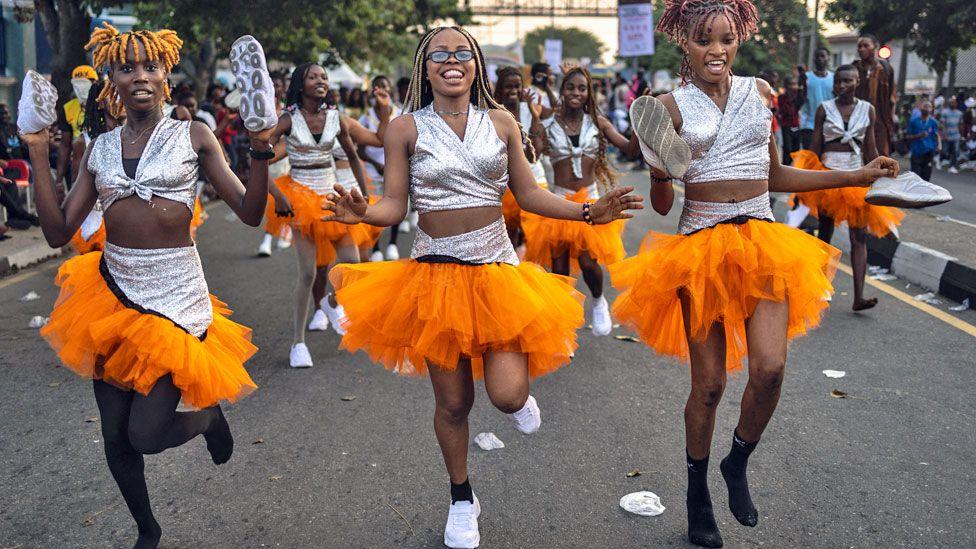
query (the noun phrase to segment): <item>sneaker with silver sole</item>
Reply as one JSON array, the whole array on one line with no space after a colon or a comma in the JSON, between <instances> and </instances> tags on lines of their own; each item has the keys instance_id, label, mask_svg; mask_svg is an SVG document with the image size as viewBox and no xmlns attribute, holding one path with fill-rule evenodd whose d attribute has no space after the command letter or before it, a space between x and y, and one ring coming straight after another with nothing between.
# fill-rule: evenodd
<instances>
[{"instance_id":1,"label":"sneaker with silver sole","mask_svg":"<svg viewBox=\"0 0 976 549\"><path fill-rule=\"evenodd\" d=\"M654 152L663 164L666 172L672 177L679 178L683 176L687 170L691 159L691 152L689 146L676 132L669 112L661 101L651 96L641 96L634 101L630 108L630 115L634 130L638 137L650 150Z\"/></svg>"}]
</instances>

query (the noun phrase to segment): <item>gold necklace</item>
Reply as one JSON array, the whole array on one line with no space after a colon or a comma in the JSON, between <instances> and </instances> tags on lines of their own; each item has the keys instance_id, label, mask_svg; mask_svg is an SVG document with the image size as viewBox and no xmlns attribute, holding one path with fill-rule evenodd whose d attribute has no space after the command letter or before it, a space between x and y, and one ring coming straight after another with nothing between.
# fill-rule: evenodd
<instances>
[{"instance_id":1,"label":"gold necklace","mask_svg":"<svg viewBox=\"0 0 976 549\"><path fill-rule=\"evenodd\" d=\"M158 123L147 127L139 133L135 140L128 143L131 145L133 145L141 139L145 134L148 130L154 128ZM130 132L134 131L129 127L125 126Z\"/></svg>"}]
</instances>

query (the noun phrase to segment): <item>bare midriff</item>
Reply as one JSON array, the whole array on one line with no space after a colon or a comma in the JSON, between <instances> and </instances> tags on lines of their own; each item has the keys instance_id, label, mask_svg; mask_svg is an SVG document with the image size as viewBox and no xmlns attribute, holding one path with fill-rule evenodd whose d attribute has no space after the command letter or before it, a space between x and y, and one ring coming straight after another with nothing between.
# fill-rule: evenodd
<instances>
[{"instance_id":1,"label":"bare midriff","mask_svg":"<svg viewBox=\"0 0 976 549\"><path fill-rule=\"evenodd\" d=\"M572 158L566 158L554 163L553 162L554 184L561 187L575 191L577 191L592 184L594 180L594 168L595 160L589 157L584 155L581 160L581 171L584 178L576 178L572 168Z\"/></svg>"},{"instance_id":2,"label":"bare midriff","mask_svg":"<svg viewBox=\"0 0 976 549\"><path fill-rule=\"evenodd\" d=\"M489 225L502 218L500 206L484 206L452 210L448 210L424 213L419 216L418 226L425 233L434 238L442 238L471 232Z\"/></svg>"},{"instance_id":3,"label":"bare midriff","mask_svg":"<svg viewBox=\"0 0 976 549\"><path fill-rule=\"evenodd\" d=\"M825 143L823 146L823 152L853 152L853 148L849 144L840 142L836 142Z\"/></svg>"},{"instance_id":4,"label":"bare midriff","mask_svg":"<svg viewBox=\"0 0 976 549\"><path fill-rule=\"evenodd\" d=\"M335 167L337 170L340 169L350 169L351 167L351 163L347 160L336 159L335 162Z\"/></svg>"},{"instance_id":5,"label":"bare midriff","mask_svg":"<svg viewBox=\"0 0 976 549\"><path fill-rule=\"evenodd\" d=\"M115 245L128 248L147 249L185 247L194 245L188 230L193 213L182 203L154 196L151 203L136 196L131 196L114 202L104 213L104 218L107 241Z\"/></svg>"},{"instance_id":6,"label":"bare midriff","mask_svg":"<svg viewBox=\"0 0 976 549\"><path fill-rule=\"evenodd\" d=\"M768 180L719 180L689 184L685 184L685 197L689 200L704 202L719 202L723 203L740 202L762 195L768 191Z\"/></svg>"}]
</instances>

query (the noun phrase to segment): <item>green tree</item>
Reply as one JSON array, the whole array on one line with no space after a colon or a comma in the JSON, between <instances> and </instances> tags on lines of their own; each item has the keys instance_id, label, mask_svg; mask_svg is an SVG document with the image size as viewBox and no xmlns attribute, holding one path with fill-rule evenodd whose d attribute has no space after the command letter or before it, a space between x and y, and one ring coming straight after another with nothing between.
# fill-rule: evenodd
<instances>
[{"instance_id":1,"label":"green tree","mask_svg":"<svg viewBox=\"0 0 976 549\"><path fill-rule=\"evenodd\" d=\"M563 43L563 58L572 59L580 60L585 57L594 62L598 62L606 48L603 42L592 32L576 27L557 27L549 26L534 29L526 35L523 45L523 54L525 62L529 64L543 60L543 48L545 39L561 39Z\"/></svg>"}]
</instances>

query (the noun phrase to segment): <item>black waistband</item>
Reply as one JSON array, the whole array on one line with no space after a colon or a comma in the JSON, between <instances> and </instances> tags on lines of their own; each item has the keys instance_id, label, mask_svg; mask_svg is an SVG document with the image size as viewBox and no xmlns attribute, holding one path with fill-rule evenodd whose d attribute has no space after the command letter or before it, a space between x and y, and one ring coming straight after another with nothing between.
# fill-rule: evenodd
<instances>
[{"instance_id":1,"label":"black waistband","mask_svg":"<svg viewBox=\"0 0 976 549\"><path fill-rule=\"evenodd\" d=\"M415 261L420 263L441 264L453 264L469 266L478 266L492 264L490 263L479 263L467 261L452 256L435 254L429 254L414 258Z\"/></svg>"},{"instance_id":2,"label":"black waistband","mask_svg":"<svg viewBox=\"0 0 976 549\"><path fill-rule=\"evenodd\" d=\"M750 216L748 215L740 215L728 219L717 222L716 224L698 229L686 234L686 236L689 236L704 230L713 228L719 225L726 224L742 225L753 220L768 222L772 223L774 221L767 218Z\"/></svg>"},{"instance_id":3,"label":"black waistband","mask_svg":"<svg viewBox=\"0 0 976 549\"><path fill-rule=\"evenodd\" d=\"M116 298L127 308L133 309L141 314L147 314L156 316L167 320L171 322L177 327L189 334L188 330L165 315L159 312L144 307L136 303L129 299L118 285L108 268L106 261L103 254L99 264L99 270L101 275L107 286ZM197 338L202 342L207 338L208 331L206 331Z\"/></svg>"},{"instance_id":4,"label":"black waistband","mask_svg":"<svg viewBox=\"0 0 976 549\"><path fill-rule=\"evenodd\" d=\"M825 142L824 144L827 144L838 143L842 141L843 137L838 137ZM851 140L859 146L863 145L862 144L862 140L861 139L854 138Z\"/></svg>"}]
</instances>

